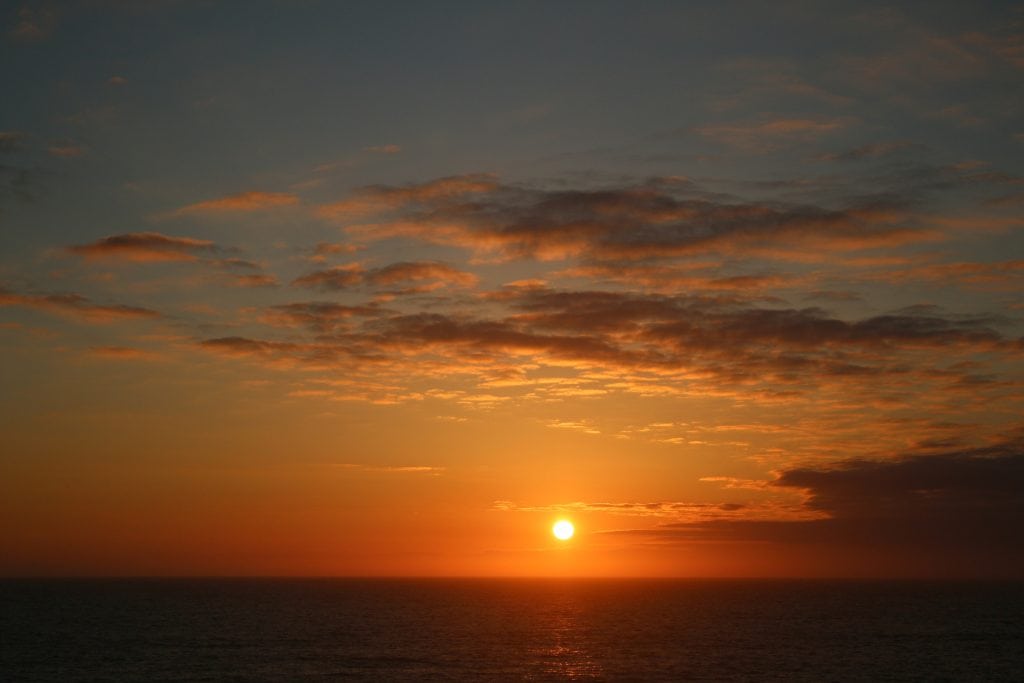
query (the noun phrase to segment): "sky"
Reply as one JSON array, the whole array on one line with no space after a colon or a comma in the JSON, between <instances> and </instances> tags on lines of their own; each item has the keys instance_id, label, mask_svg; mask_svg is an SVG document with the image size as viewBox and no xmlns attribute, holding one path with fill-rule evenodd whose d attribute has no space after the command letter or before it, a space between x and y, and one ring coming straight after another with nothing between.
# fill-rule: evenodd
<instances>
[{"instance_id":1,"label":"sky","mask_svg":"<svg viewBox=\"0 0 1024 683\"><path fill-rule=\"evenodd\" d=\"M14 576L126 575L892 577L1024 577L1024 192L1024 6L1018 3L706 2L337 3L313 0L81 2L4 2L0 23L0 574ZM571 519L577 534L561 542L550 531L556 519Z\"/></svg>"}]
</instances>

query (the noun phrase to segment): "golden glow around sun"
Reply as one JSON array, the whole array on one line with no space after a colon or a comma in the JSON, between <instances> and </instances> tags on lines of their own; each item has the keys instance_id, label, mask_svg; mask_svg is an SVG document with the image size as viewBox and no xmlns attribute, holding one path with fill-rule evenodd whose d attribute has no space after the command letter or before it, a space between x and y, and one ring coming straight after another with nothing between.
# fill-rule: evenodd
<instances>
[{"instance_id":1,"label":"golden glow around sun","mask_svg":"<svg viewBox=\"0 0 1024 683\"><path fill-rule=\"evenodd\" d=\"M559 520L553 525L552 530L553 535L560 540L565 541L573 537L575 530L573 524L567 520Z\"/></svg>"}]
</instances>

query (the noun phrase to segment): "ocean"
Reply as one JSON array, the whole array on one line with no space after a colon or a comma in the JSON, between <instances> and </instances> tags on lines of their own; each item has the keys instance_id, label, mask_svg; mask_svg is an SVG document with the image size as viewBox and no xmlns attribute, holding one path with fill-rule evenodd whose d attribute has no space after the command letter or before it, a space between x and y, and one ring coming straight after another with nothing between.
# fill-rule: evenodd
<instances>
[{"instance_id":1,"label":"ocean","mask_svg":"<svg viewBox=\"0 0 1024 683\"><path fill-rule=\"evenodd\" d=\"M0 681L222 681L441 680L827 681L1024 681L1024 582L763 581L759 580L599 580L213 579L0 580Z\"/></svg>"}]
</instances>

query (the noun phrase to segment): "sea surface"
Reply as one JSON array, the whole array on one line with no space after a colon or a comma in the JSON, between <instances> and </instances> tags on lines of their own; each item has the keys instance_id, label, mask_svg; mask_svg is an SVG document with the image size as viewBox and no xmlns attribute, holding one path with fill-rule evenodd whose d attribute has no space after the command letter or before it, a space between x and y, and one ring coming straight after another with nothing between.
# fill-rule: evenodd
<instances>
[{"instance_id":1,"label":"sea surface","mask_svg":"<svg viewBox=\"0 0 1024 683\"><path fill-rule=\"evenodd\" d=\"M0 681L238 681L423 680L848 681L1024 681L1024 584L995 582L713 581L695 580L447 580L258 579L162 580L0 580Z\"/></svg>"}]
</instances>

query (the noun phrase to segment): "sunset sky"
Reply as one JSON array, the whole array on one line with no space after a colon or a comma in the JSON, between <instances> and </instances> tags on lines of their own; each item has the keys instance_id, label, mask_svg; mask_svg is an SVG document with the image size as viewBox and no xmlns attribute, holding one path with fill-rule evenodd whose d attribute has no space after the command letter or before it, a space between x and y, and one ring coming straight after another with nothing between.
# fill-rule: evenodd
<instances>
[{"instance_id":1,"label":"sunset sky","mask_svg":"<svg viewBox=\"0 0 1024 683\"><path fill-rule=\"evenodd\" d=\"M239 2L85 0L3 4L0 26L0 575L963 576L1024 577L1024 10L1019 3L695 2L338 3L312 0ZM563 517L577 526L571 541L555 540L550 526Z\"/></svg>"}]
</instances>

